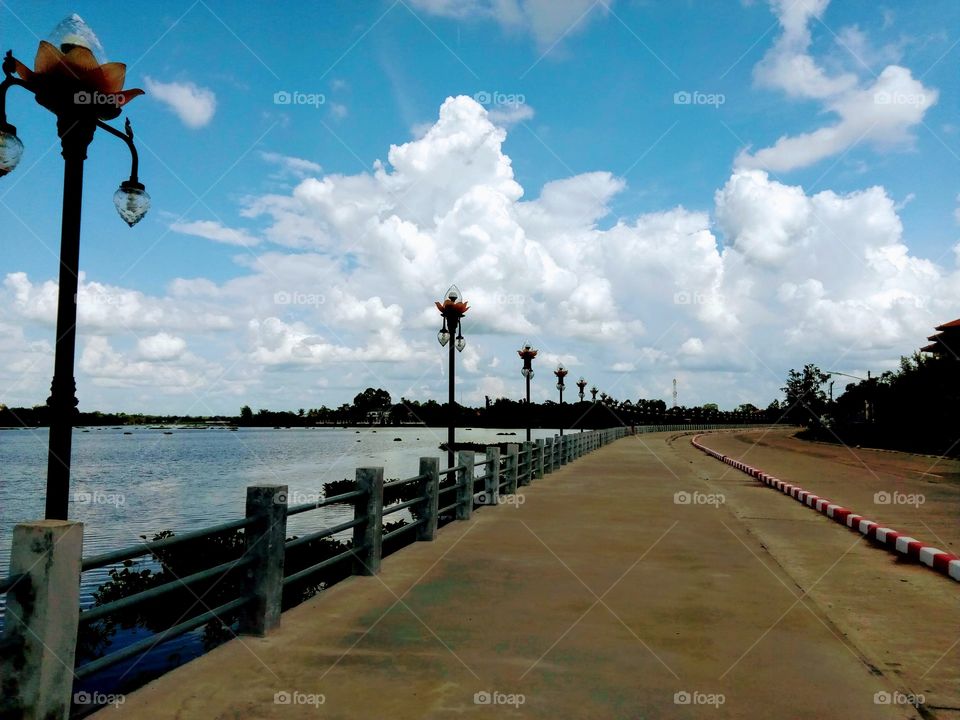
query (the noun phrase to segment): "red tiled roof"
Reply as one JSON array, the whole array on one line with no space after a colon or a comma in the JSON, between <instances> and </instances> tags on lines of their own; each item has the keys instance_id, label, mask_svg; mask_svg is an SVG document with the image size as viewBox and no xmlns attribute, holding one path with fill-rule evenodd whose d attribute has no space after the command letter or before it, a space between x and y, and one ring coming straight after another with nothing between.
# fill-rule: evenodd
<instances>
[{"instance_id":1,"label":"red tiled roof","mask_svg":"<svg viewBox=\"0 0 960 720\"><path fill-rule=\"evenodd\" d=\"M935 328L937 330L944 330L950 328L960 328L960 319L957 319L950 322L940 325Z\"/></svg>"}]
</instances>

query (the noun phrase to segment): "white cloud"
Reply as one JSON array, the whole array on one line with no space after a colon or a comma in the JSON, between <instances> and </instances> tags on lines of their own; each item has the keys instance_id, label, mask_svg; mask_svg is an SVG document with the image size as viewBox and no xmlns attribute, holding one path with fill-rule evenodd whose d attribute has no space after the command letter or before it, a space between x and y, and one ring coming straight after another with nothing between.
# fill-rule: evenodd
<instances>
[{"instance_id":1,"label":"white cloud","mask_svg":"<svg viewBox=\"0 0 960 720\"><path fill-rule=\"evenodd\" d=\"M173 231L206 239L221 243L243 247L251 247L259 244L260 240L245 231L227 227L216 221L193 221L191 222L174 222L169 226Z\"/></svg>"},{"instance_id":2,"label":"white cloud","mask_svg":"<svg viewBox=\"0 0 960 720\"><path fill-rule=\"evenodd\" d=\"M199 128L207 125L213 118L216 108L216 97L214 91L199 86L191 82L177 82L163 83L147 76L145 82L147 93L169 107L180 119L184 124L191 128Z\"/></svg>"},{"instance_id":3,"label":"white cloud","mask_svg":"<svg viewBox=\"0 0 960 720\"><path fill-rule=\"evenodd\" d=\"M535 113L533 107L525 103L508 103L496 106L489 110L488 115L491 121L500 126L509 127L518 123L533 119Z\"/></svg>"},{"instance_id":4,"label":"white cloud","mask_svg":"<svg viewBox=\"0 0 960 720\"><path fill-rule=\"evenodd\" d=\"M844 151L862 142L884 147L909 147L913 141L912 128L921 123L927 111L937 102L939 93L913 77L909 69L896 65L888 65L870 82L862 83L854 72L828 73L809 52L812 41L810 26L821 19L829 4L829 0L769 0L782 28L782 34L753 72L758 85L783 91L792 98L817 100L836 120L811 132L780 137L774 145L752 153L745 150L736 158L739 166L780 172L808 166ZM866 41L861 31L848 30L846 40L856 43L862 52Z\"/></svg>"},{"instance_id":5,"label":"white cloud","mask_svg":"<svg viewBox=\"0 0 960 720\"><path fill-rule=\"evenodd\" d=\"M529 32L543 49L547 49L564 38L580 31L597 16L605 16L614 2L599 3L594 0L410 0L413 7L437 16L459 19L477 18L494 20L507 30Z\"/></svg>"},{"instance_id":6,"label":"white cloud","mask_svg":"<svg viewBox=\"0 0 960 720\"><path fill-rule=\"evenodd\" d=\"M432 303L455 281L471 304L463 325L467 341L458 382L465 402L480 402L485 394L520 397L523 387L516 350L524 338L540 349L532 391L536 400L556 397L551 371L559 361L615 397L637 399L639 392L669 392L672 377L682 378L684 403L765 404L777 396L787 369L811 362L883 369L922 344L931 327L958 314L960 271L912 255L893 197L882 187L811 193L754 169L737 168L702 211L677 206L629 217L608 217L625 180L603 170L554 181L527 198L502 147L506 134L472 98L446 100L435 123L420 138L392 148L370 173L305 177L294 188L249 199L240 214L260 221L273 247L237 254L231 278L178 277L159 296L81 279L79 303L82 356L80 382L85 407L121 408L133 396L117 388L144 388L154 408L166 396L182 398L200 390L219 411L234 411L241 401L263 408L337 405L369 385L417 399L444 397L445 356L434 338L441 320ZM16 396L43 398L52 361L49 341L56 312L56 283L10 272L0 292L0 338L7 338L0 378L18 381Z\"/></svg>"},{"instance_id":7,"label":"white cloud","mask_svg":"<svg viewBox=\"0 0 960 720\"><path fill-rule=\"evenodd\" d=\"M301 179L305 177L318 174L322 172L322 166L314 161L296 157L284 155L274 152L270 152L260 151L260 156L264 161L278 166L282 174L288 174Z\"/></svg>"},{"instance_id":8,"label":"white cloud","mask_svg":"<svg viewBox=\"0 0 960 720\"><path fill-rule=\"evenodd\" d=\"M158 361L173 360L182 356L188 345L183 338L171 335L165 332L161 332L156 334L138 339L137 350L141 357L147 360Z\"/></svg>"}]
</instances>

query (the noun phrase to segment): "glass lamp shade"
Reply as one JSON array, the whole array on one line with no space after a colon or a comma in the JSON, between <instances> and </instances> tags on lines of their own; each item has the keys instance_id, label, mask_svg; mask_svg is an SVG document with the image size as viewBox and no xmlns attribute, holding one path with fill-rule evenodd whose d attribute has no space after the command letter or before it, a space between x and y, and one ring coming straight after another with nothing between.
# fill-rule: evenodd
<instances>
[{"instance_id":1,"label":"glass lamp shade","mask_svg":"<svg viewBox=\"0 0 960 720\"><path fill-rule=\"evenodd\" d=\"M23 150L23 145L15 133L4 131L0 133L0 177L4 176L16 168L22 156Z\"/></svg>"},{"instance_id":2,"label":"glass lamp shade","mask_svg":"<svg viewBox=\"0 0 960 720\"><path fill-rule=\"evenodd\" d=\"M114 195L114 204L121 218L131 227L138 223L145 215L150 207L151 200L143 185L130 181L124 181Z\"/></svg>"},{"instance_id":3,"label":"glass lamp shade","mask_svg":"<svg viewBox=\"0 0 960 720\"><path fill-rule=\"evenodd\" d=\"M564 388L564 384L560 382L559 381L556 385L556 387L557 389L562 391Z\"/></svg>"},{"instance_id":4,"label":"glass lamp shade","mask_svg":"<svg viewBox=\"0 0 960 720\"><path fill-rule=\"evenodd\" d=\"M465 347L465 339L461 336L456 338L456 349L461 353Z\"/></svg>"},{"instance_id":5,"label":"glass lamp shade","mask_svg":"<svg viewBox=\"0 0 960 720\"><path fill-rule=\"evenodd\" d=\"M451 285L447 292L445 297L450 300L454 302L459 302L461 299L461 294L457 286L455 285Z\"/></svg>"},{"instance_id":6,"label":"glass lamp shade","mask_svg":"<svg viewBox=\"0 0 960 720\"><path fill-rule=\"evenodd\" d=\"M521 373L524 377L531 378L533 377L533 373L532 369L526 368L521 369Z\"/></svg>"},{"instance_id":7,"label":"glass lamp shade","mask_svg":"<svg viewBox=\"0 0 960 720\"><path fill-rule=\"evenodd\" d=\"M89 49L99 64L103 64L106 60L103 46L94 32L78 14L74 13L61 21L51 32L47 39L51 44L65 52L68 48L77 46Z\"/></svg>"},{"instance_id":8,"label":"glass lamp shade","mask_svg":"<svg viewBox=\"0 0 960 720\"><path fill-rule=\"evenodd\" d=\"M437 339L441 346L446 346L450 339L450 334L445 327L438 332Z\"/></svg>"}]
</instances>

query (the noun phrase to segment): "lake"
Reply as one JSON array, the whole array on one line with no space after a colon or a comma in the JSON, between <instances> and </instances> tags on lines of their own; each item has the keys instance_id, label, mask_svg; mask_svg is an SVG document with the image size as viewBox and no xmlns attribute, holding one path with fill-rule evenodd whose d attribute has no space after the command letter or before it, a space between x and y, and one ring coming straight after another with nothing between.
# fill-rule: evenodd
<instances>
[{"instance_id":1,"label":"lake","mask_svg":"<svg viewBox=\"0 0 960 720\"><path fill-rule=\"evenodd\" d=\"M445 453L437 447L446 437L446 428L388 427L351 428L241 428L235 432L218 426L205 429L129 427L76 428L74 434L69 517L84 523L84 557L137 543L143 534L149 538L163 529L182 533L244 516L246 486L258 483L288 485L292 504L314 500L325 482L353 477L358 466L383 466L386 479L416 476L421 456L439 456L441 468L446 467ZM43 518L48 433L47 428L0 430L0 577L8 575L11 535L15 523ZM288 534L300 534L342 521L348 508L328 508L290 518ZM486 429L458 430L459 441L490 442L524 440L523 429ZM81 587L81 607L92 604L92 592L107 578L107 568L85 573ZM550 437L557 431L534 428L533 438ZM0 595L0 614L6 599ZM516 436L497 435L504 432L516 432Z\"/></svg>"}]
</instances>

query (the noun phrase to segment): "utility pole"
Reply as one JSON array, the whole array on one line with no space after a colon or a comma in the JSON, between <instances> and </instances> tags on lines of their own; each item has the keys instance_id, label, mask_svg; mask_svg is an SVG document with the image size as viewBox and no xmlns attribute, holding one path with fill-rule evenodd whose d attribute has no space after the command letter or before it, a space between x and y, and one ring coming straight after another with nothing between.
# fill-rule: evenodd
<instances>
[{"instance_id":1,"label":"utility pole","mask_svg":"<svg viewBox=\"0 0 960 720\"><path fill-rule=\"evenodd\" d=\"M673 386L672 399L674 408L678 407L678 398L677 381L675 377L673 380Z\"/></svg>"}]
</instances>

